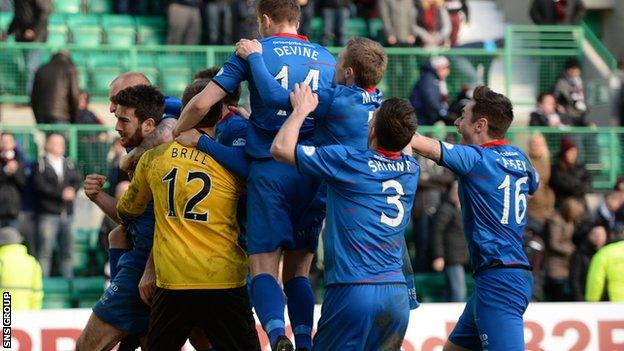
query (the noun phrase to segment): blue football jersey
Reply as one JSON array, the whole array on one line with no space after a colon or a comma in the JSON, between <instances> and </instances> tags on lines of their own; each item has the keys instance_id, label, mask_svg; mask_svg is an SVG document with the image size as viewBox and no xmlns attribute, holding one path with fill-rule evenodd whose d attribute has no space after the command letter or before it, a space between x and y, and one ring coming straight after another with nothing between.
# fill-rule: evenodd
<instances>
[{"instance_id":1,"label":"blue football jersey","mask_svg":"<svg viewBox=\"0 0 624 351\"><path fill-rule=\"evenodd\" d=\"M461 201L464 230L468 244L473 271L479 271L494 264L530 266L523 249L523 236L526 217L528 196L538 188L539 176L522 150L515 146L509 145L504 139L480 145L460 145L441 142L441 153L440 164L457 174L459 179L459 196Z\"/></svg>"},{"instance_id":2,"label":"blue football jersey","mask_svg":"<svg viewBox=\"0 0 624 351\"><path fill-rule=\"evenodd\" d=\"M223 117L216 126L216 141L225 146L242 147L246 146L246 135L249 121L242 117L233 113L230 113Z\"/></svg>"},{"instance_id":3,"label":"blue football jersey","mask_svg":"<svg viewBox=\"0 0 624 351\"><path fill-rule=\"evenodd\" d=\"M120 259L118 265L121 266L140 270L144 270L150 252L152 248L155 224L155 219L153 205L153 201L150 201L147 206L143 214L129 221L125 224L127 236L132 245L132 250L124 254Z\"/></svg>"},{"instance_id":4,"label":"blue football jersey","mask_svg":"<svg viewBox=\"0 0 624 351\"><path fill-rule=\"evenodd\" d=\"M411 156L398 153L384 154L369 149L363 150L341 145L335 145L318 147L299 145L296 152L298 169L302 173L322 177L328 183L328 192L326 230L323 238L325 258L325 282L328 286L333 284L406 283L402 270L403 235L408 224L417 186L420 169L416 160Z\"/></svg>"},{"instance_id":5,"label":"blue football jersey","mask_svg":"<svg viewBox=\"0 0 624 351\"><path fill-rule=\"evenodd\" d=\"M331 86L335 70L335 58L323 47L317 44L309 42L306 37L287 34L279 34L261 40L264 59L272 76L286 89L293 89L295 83L305 83L311 86L314 91ZM246 80L250 82L249 87L251 111L250 125L248 129L246 151L251 158L271 158L270 146L279 129L288 116L287 112L279 109L269 107L264 104L260 94L267 93L258 90L250 73L249 64L233 53L226 62L218 75L212 80L228 93L232 93L241 82ZM300 140L311 140L313 135L313 121L308 118L300 130Z\"/></svg>"}]
</instances>

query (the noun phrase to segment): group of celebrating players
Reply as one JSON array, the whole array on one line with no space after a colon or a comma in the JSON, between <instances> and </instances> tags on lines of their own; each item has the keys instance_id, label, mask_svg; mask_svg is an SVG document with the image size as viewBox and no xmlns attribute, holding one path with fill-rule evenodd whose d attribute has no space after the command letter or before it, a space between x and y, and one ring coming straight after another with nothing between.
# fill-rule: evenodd
<instances>
[{"instance_id":1,"label":"group of celebrating players","mask_svg":"<svg viewBox=\"0 0 624 351\"><path fill-rule=\"evenodd\" d=\"M522 317L531 297L532 275L521 245L527 198L538 186L538 176L523 152L503 139L514 115L508 98L480 86L456 123L465 145L448 144L416 134L416 115L408 101L392 97L383 101L376 86L382 79L388 59L379 43L363 38L353 38L336 60L326 49L297 34L300 9L296 0L259 0L258 21L263 40L241 40L223 67L201 71L179 100L163 96L143 75L129 71L111 82L109 94L122 144L130 151L122 165L132 173L132 182L119 201L101 190L107 178L90 174L85 181L85 194L121 226L109 233L111 280L77 342L77 350L134 350L139 345L148 350L179 350L188 339L197 350L260 350L252 306L274 350L400 350L411 310L418 306L404 237L419 178L419 167L412 150L457 173L464 223L476 282L475 289L444 350L524 350ZM324 222L323 243L325 262L325 293L320 319L313 338L314 297L308 276ZM237 107L243 80L249 83L251 114ZM295 343L286 336L284 314L287 305Z\"/></svg>"}]
</instances>

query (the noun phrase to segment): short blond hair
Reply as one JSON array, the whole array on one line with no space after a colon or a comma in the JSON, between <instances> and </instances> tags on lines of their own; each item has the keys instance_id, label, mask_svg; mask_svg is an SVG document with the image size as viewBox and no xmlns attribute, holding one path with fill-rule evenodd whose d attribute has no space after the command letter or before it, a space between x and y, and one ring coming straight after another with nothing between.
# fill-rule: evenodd
<instances>
[{"instance_id":1,"label":"short blond hair","mask_svg":"<svg viewBox=\"0 0 624 351\"><path fill-rule=\"evenodd\" d=\"M387 56L382 46L377 42L367 38L359 37L354 37L347 44L344 59L344 68L351 67L355 75L355 84L364 88L375 86L380 82L386 69L387 63Z\"/></svg>"}]
</instances>

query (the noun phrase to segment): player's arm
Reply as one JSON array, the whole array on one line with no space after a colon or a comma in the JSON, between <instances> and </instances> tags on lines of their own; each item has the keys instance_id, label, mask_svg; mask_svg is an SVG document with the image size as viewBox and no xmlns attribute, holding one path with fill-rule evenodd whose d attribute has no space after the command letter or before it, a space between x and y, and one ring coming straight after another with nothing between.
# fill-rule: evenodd
<instances>
[{"instance_id":1,"label":"player's arm","mask_svg":"<svg viewBox=\"0 0 624 351\"><path fill-rule=\"evenodd\" d=\"M246 179L249 172L249 164L245 152L244 147L238 147L222 145L206 135L203 135L195 129L191 129L180 134L176 139L177 142L188 147L195 147L211 156L221 165L236 175Z\"/></svg>"},{"instance_id":2,"label":"player's arm","mask_svg":"<svg viewBox=\"0 0 624 351\"><path fill-rule=\"evenodd\" d=\"M282 126L274 139L271 149L271 153L276 160L293 165L296 165L296 148L300 129L306 117L309 113L315 109L318 104L318 96L312 92L309 86L296 84L294 90L290 95L290 100L294 109L291 114Z\"/></svg>"},{"instance_id":3,"label":"player's arm","mask_svg":"<svg viewBox=\"0 0 624 351\"><path fill-rule=\"evenodd\" d=\"M140 159L130 185L119 200L116 207L119 220L125 222L133 218L140 216L145 210L152 197L151 190L148 183L147 178L150 166L151 160L149 151L145 156Z\"/></svg>"},{"instance_id":4,"label":"player's arm","mask_svg":"<svg viewBox=\"0 0 624 351\"><path fill-rule=\"evenodd\" d=\"M154 147L171 141L173 129L175 128L177 121L173 118L165 118L156 126L155 130L144 138L141 144L132 150L126 155L122 156L119 162L119 167L123 170L127 172L134 169L142 155L146 151Z\"/></svg>"},{"instance_id":5,"label":"player's arm","mask_svg":"<svg viewBox=\"0 0 624 351\"><path fill-rule=\"evenodd\" d=\"M271 74L266 66L262 53L262 45L256 40L249 40L243 39L237 43L237 55L242 58L248 61L251 74L253 78L256 88L261 92L260 96L264 104L272 108L289 111L292 109L289 95L290 91L282 86ZM323 106L323 101L329 101L330 95L326 88L316 93L319 94L319 106L309 114L314 117L324 114L322 110L326 111L327 107ZM328 95L326 99L325 95Z\"/></svg>"},{"instance_id":6,"label":"player's arm","mask_svg":"<svg viewBox=\"0 0 624 351\"><path fill-rule=\"evenodd\" d=\"M441 154L441 150L440 143L438 140L424 136L418 133L416 133L412 138L410 145L413 151L422 156L430 159L436 162L440 161Z\"/></svg>"},{"instance_id":7,"label":"player's arm","mask_svg":"<svg viewBox=\"0 0 624 351\"><path fill-rule=\"evenodd\" d=\"M143 273L138 286L141 298L146 304L151 306L151 302L155 292L156 288L156 280L155 265L153 259L153 250L151 250Z\"/></svg>"},{"instance_id":8,"label":"player's arm","mask_svg":"<svg viewBox=\"0 0 624 351\"><path fill-rule=\"evenodd\" d=\"M85 195L103 211L106 215L117 223L121 223L117 215L117 199L102 191L102 187L106 180L106 176L95 174L91 174L86 177L83 185L84 187Z\"/></svg>"},{"instance_id":9,"label":"player's arm","mask_svg":"<svg viewBox=\"0 0 624 351\"><path fill-rule=\"evenodd\" d=\"M605 257L604 252L599 252L592 258L587 276L587 281L586 286L585 297L586 301L590 301L595 302L600 301L602 297L605 285L606 277Z\"/></svg>"}]
</instances>

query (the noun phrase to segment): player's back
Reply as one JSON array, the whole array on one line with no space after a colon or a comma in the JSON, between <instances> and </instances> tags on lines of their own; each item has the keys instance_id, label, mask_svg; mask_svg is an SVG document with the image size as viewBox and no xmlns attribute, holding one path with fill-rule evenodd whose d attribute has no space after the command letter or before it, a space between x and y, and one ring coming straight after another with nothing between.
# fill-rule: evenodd
<instances>
[{"instance_id":1,"label":"player's back","mask_svg":"<svg viewBox=\"0 0 624 351\"><path fill-rule=\"evenodd\" d=\"M404 231L408 223L415 194L420 170L418 163L413 157L396 153L386 155L369 149L363 150L340 146L328 146L340 153L339 158L345 159L333 178L327 179L328 188L327 215L327 233L324 237L326 276L326 285L349 283L404 283L405 279L402 273L402 246Z\"/></svg>"},{"instance_id":2,"label":"player's back","mask_svg":"<svg viewBox=\"0 0 624 351\"><path fill-rule=\"evenodd\" d=\"M335 58L321 45L309 42L306 37L289 34L278 34L261 40L264 60L271 75L286 89L293 89L296 83L306 83L315 91L319 88L331 87L335 70ZM263 92L258 91L255 85L247 62L233 54L224 65L223 70L212 80L226 91L231 93L239 83L245 80L249 80L251 115L250 122L252 127L248 129L246 152L253 158L270 158L270 146L275 135L288 116L286 112L266 106L260 96ZM313 121L309 118L300 129L301 140L310 140L313 135Z\"/></svg>"},{"instance_id":3,"label":"player's back","mask_svg":"<svg viewBox=\"0 0 624 351\"><path fill-rule=\"evenodd\" d=\"M318 146L339 144L360 149L367 149L369 122L374 112L381 104L381 92L375 88L365 89L355 86L336 85L330 89L323 89L319 91L319 106L314 116L314 144Z\"/></svg>"},{"instance_id":4,"label":"player's back","mask_svg":"<svg viewBox=\"0 0 624 351\"><path fill-rule=\"evenodd\" d=\"M237 202L242 190L242 182L206 154L196 149L184 147L176 142L171 142L155 148L144 155L149 163L148 183L153 195L156 218L156 225L154 243L154 253L155 263L159 267L158 282L160 287L171 289L224 288L238 287L245 285L246 267L246 256L238 244L239 229L237 224L236 213Z\"/></svg>"},{"instance_id":5,"label":"player's back","mask_svg":"<svg viewBox=\"0 0 624 351\"><path fill-rule=\"evenodd\" d=\"M216 141L222 145L240 147L244 147L246 143L246 135L249 121L242 117L231 112L223 117L216 126Z\"/></svg>"},{"instance_id":6,"label":"player's back","mask_svg":"<svg viewBox=\"0 0 624 351\"><path fill-rule=\"evenodd\" d=\"M539 179L526 154L516 146L510 145L504 140L489 143L479 146L472 145L466 146L443 143L441 163L455 171L460 176L459 193L462 206L464 229L468 242L473 270L478 271L497 264L512 266L530 267L523 249L523 236L526 223L526 212L528 196L537 189Z\"/></svg>"}]
</instances>

